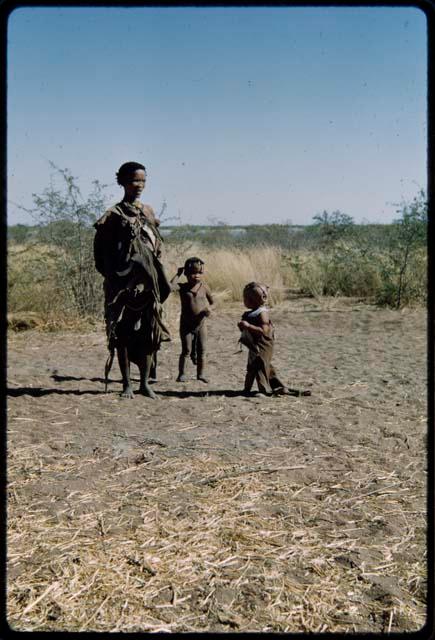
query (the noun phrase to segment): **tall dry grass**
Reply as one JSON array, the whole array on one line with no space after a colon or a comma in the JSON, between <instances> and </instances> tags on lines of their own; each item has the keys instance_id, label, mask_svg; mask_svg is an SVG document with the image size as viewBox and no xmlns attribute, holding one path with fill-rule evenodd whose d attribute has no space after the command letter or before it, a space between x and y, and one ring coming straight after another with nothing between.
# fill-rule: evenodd
<instances>
[{"instance_id":1,"label":"tall dry grass","mask_svg":"<svg viewBox=\"0 0 435 640\"><path fill-rule=\"evenodd\" d=\"M248 282L256 280L269 286L269 301L272 305L281 302L285 297L286 289L296 282L292 269L286 268L282 252L279 248L270 246L261 246L240 250L221 248L212 248L189 244L183 248L179 246L169 246L165 255L165 266L170 278L174 275L178 267L183 265L185 260L192 256L199 256L205 263L205 280L220 301L238 302L242 301L243 288Z\"/></svg>"},{"instance_id":2,"label":"tall dry grass","mask_svg":"<svg viewBox=\"0 0 435 640\"><path fill-rule=\"evenodd\" d=\"M163 262L167 274L170 279L189 257L198 256L205 262L205 279L212 290L217 309L226 303L241 303L244 286L253 279L269 286L269 304L273 306L283 301L290 290L320 299L324 296L345 296L356 297L385 305L395 306L399 284L400 270L392 255L385 251L364 253L357 244L341 244L332 252L313 250L285 252L277 246L261 245L239 248L213 247L187 242L174 244L166 243ZM73 267L68 271L68 260L62 250L41 243L30 245L10 245L8 253L8 314L38 314L43 325L55 328L88 319L103 319L102 277L91 267L85 276L92 286L83 292L90 298L93 313L85 313L77 304L78 295L74 295L77 279ZM427 251L422 249L409 255L407 272L401 281L401 302L408 305L425 303L427 276ZM165 306L168 325L178 325L179 301L177 296L171 295ZM24 321L21 315L16 322Z\"/></svg>"},{"instance_id":3,"label":"tall dry grass","mask_svg":"<svg viewBox=\"0 0 435 640\"><path fill-rule=\"evenodd\" d=\"M12 245L8 251L8 310L15 313L29 311L46 316L49 312L59 312L68 305L68 301L58 286L56 275L56 266L59 252L54 247L44 244L37 244L33 245Z\"/></svg>"}]
</instances>

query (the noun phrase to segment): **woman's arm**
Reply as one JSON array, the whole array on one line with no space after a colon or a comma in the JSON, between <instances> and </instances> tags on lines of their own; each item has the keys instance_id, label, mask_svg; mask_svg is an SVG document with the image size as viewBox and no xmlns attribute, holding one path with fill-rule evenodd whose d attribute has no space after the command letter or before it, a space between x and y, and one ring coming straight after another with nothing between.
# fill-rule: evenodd
<instances>
[{"instance_id":1,"label":"woman's arm","mask_svg":"<svg viewBox=\"0 0 435 640\"><path fill-rule=\"evenodd\" d=\"M118 243L120 232L118 221L118 217L109 209L105 214L94 226L96 230L94 241L94 257L97 270L106 278L110 278L114 276L118 268L120 251L118 247Z\"/></svg>"}]
</instances>

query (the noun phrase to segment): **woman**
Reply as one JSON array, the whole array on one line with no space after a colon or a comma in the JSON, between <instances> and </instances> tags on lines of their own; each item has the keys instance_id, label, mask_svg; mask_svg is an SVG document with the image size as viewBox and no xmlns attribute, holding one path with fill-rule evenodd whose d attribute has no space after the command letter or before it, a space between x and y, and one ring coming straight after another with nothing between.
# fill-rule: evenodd
<instances>
[{"instance_id":1,"label":"woman","mask_svg":"<svg viewBox=\"0 0 435 640\"><path fill-rule=\"evenodd\" d=\"M133 397L130 379L130 360L138 364L141 374L140 392L149 397L157 397L147 384L154 355L159 348L162 340L171 339L162 322L162 310L161 305L170 293L170 287L160 261L162 244L162 239L158 230L159 222L150 206L142 203L139 199L146 182L146 171L144 165L134 162L127 162L121 166L116 175L118 184L124 189L123 199L111 208L95 223L94 253L96 269L104 276L105 312L106 329L110 354L106 367L106 383L116 347L123 380L123 397Z\"/></svg>"}]
</instances>

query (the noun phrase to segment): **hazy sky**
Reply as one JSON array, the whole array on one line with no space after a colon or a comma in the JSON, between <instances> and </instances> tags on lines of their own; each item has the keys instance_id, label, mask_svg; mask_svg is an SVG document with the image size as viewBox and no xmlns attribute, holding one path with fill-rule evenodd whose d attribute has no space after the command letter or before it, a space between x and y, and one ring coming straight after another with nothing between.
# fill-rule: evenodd
<instances>
[{"instance_id":1,"label":"hazy sky","mask_svg":"<svg viewBox=\"0 0 435 640\"><path fill-rule=\"evenodd\" d=\"M86 195L95 179L107 184L110 203L118 201L122 193L114 178L120 164L131 159L147 165L148 183L142 198L158 211L166 199L168 216L180 216L182 224L204 224L217 220L237 224L291 221L296 224L309 224L317 212L340 209L358 221L389 222L396 216L394 203L413 197L426 183L427 111L427 49L426 16L417 8L300 8L292 7L164 8L20 8L11 13L8 24L8 224L33 221L14 205L32 206L32 193L41 193L50 183L52 172L48 161L71 170Z\"/></svg>"}]
</instances>

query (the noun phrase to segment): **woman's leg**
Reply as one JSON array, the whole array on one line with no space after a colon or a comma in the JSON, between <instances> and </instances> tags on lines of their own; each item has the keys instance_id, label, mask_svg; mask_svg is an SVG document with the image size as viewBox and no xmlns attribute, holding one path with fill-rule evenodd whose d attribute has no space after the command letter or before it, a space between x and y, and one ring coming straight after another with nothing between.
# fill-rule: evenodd
<instances>
[{"instance_id":1,"label":"woman's leg","mask_svg":"<svg viewBox=\"0 0 435 640\"><path fill-rule=\"evenodd\" d=\"M133 398L134 396L133 390L131 385L130 374L130 363L128 355L128 351L127 346L122 344L118 344L117 349L117 353L119 366L121 373L122 378L123 390L120 397Z\"/></svg>"},{"instance_id":2,"label":"woman's leg","mask_svg":"<svg viewBox=\"0 0 435 640\"><path fill-rule=\"evenodd\" d=\"M139 368L140 370L140 385L139 392L149 398L156 399L157 397L156 395L149 385L149 376L153 361L153 354L145 354L144 360Z\"/></svg>"},{"instance_id":3,"label":"woman's leg","mask_svg":"<svg viewBox=\"0 0 435 640\"><path fill-rule=\"evenodd\" d=\"M157 382L157 352L156 350L153 354L152 360L149 377L149 381Z\"/></svg>"}]
</instances>

